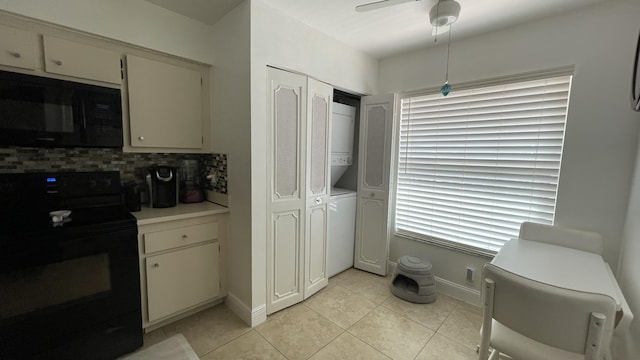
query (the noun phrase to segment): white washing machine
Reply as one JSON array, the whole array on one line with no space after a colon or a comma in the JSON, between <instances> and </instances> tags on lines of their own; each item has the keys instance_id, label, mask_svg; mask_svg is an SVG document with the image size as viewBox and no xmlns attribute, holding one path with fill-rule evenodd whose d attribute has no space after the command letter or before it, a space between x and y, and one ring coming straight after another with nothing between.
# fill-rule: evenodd
<instances>
[{"instance_id":1,"label":"white washing machine","mask_svg":"<svg viewBox=\"0 0 640 360\"><path fill-rule=\"evenodd\" d=\"M333 103L331 143L331 188L329 219L328 260L328 277L333 276L349 268L353 267L354 261L355 233L356 205L356 192L351 190L332 188L352 163L353 143L356 108L352 106L337 103Z\"/></svg>"},{"instance_id":2,"label":"white washing machine","mask_svg":"<svg viewBox=\"0 0 640 360\"><path fill-rule=\"evenodd\" d=\"M331 277L349 268L353 267L354 261L355 231L356 205L356 192L351 190L332 188L330 199L328 253L328 276Z\"/></svg>"}]
</instances>

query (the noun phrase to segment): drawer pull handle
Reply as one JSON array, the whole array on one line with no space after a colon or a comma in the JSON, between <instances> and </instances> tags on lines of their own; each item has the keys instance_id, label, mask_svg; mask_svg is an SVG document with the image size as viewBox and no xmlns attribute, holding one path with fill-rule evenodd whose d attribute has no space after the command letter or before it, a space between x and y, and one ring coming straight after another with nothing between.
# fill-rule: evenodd
<instances>
[{"instance_id":1,"label":"drawer pull handle","mask_svg":"<svg viewBox=\"0 0 640 360\"><path fill-rule=\"evenodd\" d=\"M52 61L55 65L62 66L63 62L60 60L52 60Z\"/></svg>"},{"instance_id":2,"label":"drawer pull handle","mask_svg":"<svg viewBox=\"0 0 640 360\"><path fill-rule=\"evenodd\" d=\"M322 200L320 198L316 198L315 200L315 204L319 205L320 203L321 205Z\"/></svg>"},{"instance_id":3,"label":"drawer pull handle","mask_svg":"<svg viewBox=\"0 0 640 360\"><path fill-rule=\"evenodd\" d=\"M144 140L144 137L143 136L139 136L139 140L142 141Z\"/></svg>"},{"instance_id":4,"label":"drawer pull handle","mask_svg":"<svg viewBox=\"0 0 640 360\"><path fill-rule=\"evenodd\" d=\"M9 54L15 58L21 58L21 54L19 52L15 52L9 51Z\"/></svg>"},{"instance_id":5,"label":"drawer pull handle","mask_svg":"<svg viewBox=\"0 0 640 360\"><path fill-rule=\"evenodd\" d=\"M187 234L183 234L182 237L184 239L188 238L188 235Z\"/></svg>"},{"instance_id":6,"label":"drawer pull handle","mask_svg":"<svg viewBox=\"0 0 640 360\"><path fill-rule=\"evenodd\" d=\"M151 266L154 268L156 268L160 267L159 263L155 263Z\"/></svg>"}]
</instances>

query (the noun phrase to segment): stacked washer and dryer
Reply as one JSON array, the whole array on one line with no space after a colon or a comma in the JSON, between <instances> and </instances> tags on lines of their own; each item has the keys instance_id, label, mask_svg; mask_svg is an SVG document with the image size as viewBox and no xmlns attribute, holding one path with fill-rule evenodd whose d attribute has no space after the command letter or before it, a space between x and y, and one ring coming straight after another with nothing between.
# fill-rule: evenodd
<instances>
[{"instance_id":1,"label":"stacked washer and dryer","mask_svg":"<svg viewBox=\"0 0 640 360\"><path fill-rule=\"evenodd\" d=\"M331 187L329 222L328 257L328 276L331 277L353 266L354 262L356 207L356 191L346 189L334 188L335 185L353 163L353 146L356 109L355 107L333 102L331 141Z\"/></svg>"}]
</instances>

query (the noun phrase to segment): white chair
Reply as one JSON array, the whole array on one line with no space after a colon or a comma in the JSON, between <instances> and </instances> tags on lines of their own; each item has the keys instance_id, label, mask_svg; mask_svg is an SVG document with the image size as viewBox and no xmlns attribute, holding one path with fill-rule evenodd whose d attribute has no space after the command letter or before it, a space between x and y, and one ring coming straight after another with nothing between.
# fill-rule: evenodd
<instances>
[{"instance_id":1,"label":"white chair","mask_svg":"<svg viewBox=\"0 0 640 360\"><path fill-rule=\"evenodd\" d=\"M603 243L602 236L598 233L561 227L530 222L524 222L521 224L518 238L533 241L537 241L575 249L594 253L599 255L603 255Z\"/></svg>"},{"instance_id":2,"label":"white chair","mask_svg":"<svg viewBox=\"0 0 640 360\"><path fill-rule=\"evenodd\" d=\"M482 333L479 354L479 360L498 359L500 352L519 360L593 360L610 359L609 348L613 331L614 316L616 309L615 300L608 296L565 289L537 282L508 272L491 264L486 264L483 269L484 304Z\"/></svg>"}]
</instances>

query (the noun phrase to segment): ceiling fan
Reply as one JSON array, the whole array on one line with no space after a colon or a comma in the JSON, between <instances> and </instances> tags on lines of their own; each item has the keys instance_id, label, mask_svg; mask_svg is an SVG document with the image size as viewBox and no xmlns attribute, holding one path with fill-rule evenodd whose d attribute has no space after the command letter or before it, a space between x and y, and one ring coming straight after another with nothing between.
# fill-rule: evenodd
<instances>
[{"instance_id":1,"label":"ceiling fan","mask_svg":"<svg viewBox=\"0 0 640 360\"><path fill-rule=\"evenodd\" d=\"M439 35L450 30L451 24L455 22L459 16L461 8L460 4L454 0L437 0L436 4L432 6L429 12L429 17L432 28L432 33L435 37L436 42ZM414 1L421 1L419 0L382 0L371 3L356 6L356 11L360 12L364 12L404 3ZM445 84L439 89L443 96L447 96L451 92L452 88L449 82L449 60L451 40L451 33L449 33L449 40L447 43L447 63L445 77Z\"/></svg>"},{"instance_id":2,"label":"ceiling fan","mask_svg":"<svg viewBox=\"0 0 640 360\"><path fill-rule=\"evenodd\" d=\"M450 25L457 20L461 8L459 3L454 0L438 0L435 5L433 5L429 12L430 22L433 26L433 35L440 34L448 31ZM359 5L355 8L357 12L365 12L391 6L414 1L421 1L419 0L382 0L375 2Z\"/></svg>"},{"instance_id":3,"label":"ceiling fan","mask_svg":"<svg viewBox=\"0 0 640 360\"><path fill-rule=\"evenodd\" d=\"M377 1L370 3L359 5L355 8L357 12L364 12L386 7L400 4L415 1L421 1L419 0L380 0L382 1Z\"/></svg>"}]
</instances>

